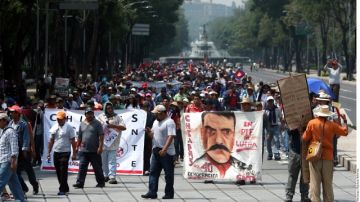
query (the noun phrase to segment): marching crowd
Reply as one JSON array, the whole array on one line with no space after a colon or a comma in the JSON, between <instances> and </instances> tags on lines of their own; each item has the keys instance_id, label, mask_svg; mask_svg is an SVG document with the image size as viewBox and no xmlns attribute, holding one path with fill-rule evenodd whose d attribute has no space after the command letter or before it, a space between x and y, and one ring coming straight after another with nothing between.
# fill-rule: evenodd
<instances>
[{"instance_id":1,"label":"marching crowd","mask_svg":"<svg viewBox=\"0 0 360 202\"><path fill-rule=\"evenodd\" d=\"M333 166L337 164L336 153L336 141L338 136L347 134L347 127L341 127L341 118L346 124L346 119L332 104L332 98L324 92L310 93L310 100L315 119L309 122L306 127L301 127L295 130L289 130L286 125L280 93L277 85L261 82L255 83L252 78L240 69L209 64L189 64L180 63L171 65L154 64L141 66L135 70L116 74L109 78L100 77L93 80L90 75L70 80L69 92L57 94L53 87L54 78L41 79L37 84L35 95L25 97L10 85L4 87L4 93L0 95L1 112L0 117L0 191L5 198L10 196L4 186L8 185L14 198L25 202L24 195L29 189L22 177L22 171L26 172L34 194L38 194L39 188L33 167L41 165L43 153L44 137L43 116L47 108L59 109L56 115L57 123L50 130L50 137L46 156L54 162L59 185L58 195L66 195L70 190L67 180L67 168L70 157L80 161L77 179L74 188L83 188L89 162L93 166L97 183L96 187L104 187L106 182L116 185L116 150L120 141L121 131L126 130L126 126L120 115L114 112L118 109L141 109L147 112L145 135L144 160L144 174L149 176L149 192L141 196L145 198L157 198L158 180L161 170L164 168L166 185L164 199L174 198L174 165L182 162L184 157L183 137L181 127L181 118L184 113L211 111L264 111L263 152L266 144L267 160L289 159L289 176L286 188L286 201L292 201L298 176L301 170L302 140L309 142L321 140L323 147L322 160L309 163L307 177L301 177L300 183L301 201L309 201L309 190L311 201L320 201L320 184L323 183L323 195L325 201L333 201L332 184ZM66 110L84 110L85 118L76 132L66 121ZM108 144L104 144L104 134L113 134L115 140ZM93 116L95 110L103 110L98 117ZM237 184L245 184L245 180L239 180ZM322 131L317 128L321 123Z\"/></svg>"}]
</instances>

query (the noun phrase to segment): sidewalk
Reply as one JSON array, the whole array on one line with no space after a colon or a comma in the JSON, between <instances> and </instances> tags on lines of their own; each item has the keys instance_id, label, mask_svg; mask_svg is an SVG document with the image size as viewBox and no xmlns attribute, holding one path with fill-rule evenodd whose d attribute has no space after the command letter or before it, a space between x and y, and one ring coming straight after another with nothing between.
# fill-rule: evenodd
<instances>
[{"instance_id":1,"label":"sidewalk","mask_svg":"<svg viewBox=\"0 0 360 202\"><path fill-rule=\"evenodd\" d=\"M232 182L214 181L214 183L204 183L204 180L188 180L183 177L183 166L177 165L175 171L175 178L174 182L175 196L171 202L186 201L198 202L207 201L215 201L228 202L232 201L253 202L276 202L283 201L285 197L285 188L288 177L288 165L279 161L268 161L264 158L264 163L262 171L262 181L259 181L255 184L237 185ZM65 201L72 202L98 201L102 202L153 201L167 201L160 198L164 195L165 179L163 173L160 177L159 182L158 200L145 200L141 198L141 194L145 194L148 189L149 176L117 176L118 184L112 185L108 184L103 188L95 188L96 183L94 175L87 175L84 189L75 189L71 186L76 180L76 174L70 174L68 182L70 187L70 192L68 196L57 196L58 188L58 184L55 172L43 172L36 168L36 172L40 185L40 190L39 194L34 196L30 192L27 194L29 202L61 202ZM356 202L356 175L348 171L341 167L335 167L333 185L335 200L337 202ZM295 190L294 201L300 201L299 184Z\"/></svg>"}]
</instances>

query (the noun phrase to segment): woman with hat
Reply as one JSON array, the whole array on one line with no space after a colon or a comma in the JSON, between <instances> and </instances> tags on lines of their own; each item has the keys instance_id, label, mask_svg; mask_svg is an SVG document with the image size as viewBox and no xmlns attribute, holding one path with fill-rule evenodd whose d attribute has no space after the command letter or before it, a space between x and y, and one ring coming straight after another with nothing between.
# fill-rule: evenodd
<instances>
[{"instance_id":1,"label":"woman with hat","mask_svg":"<svg viewBox=\"0 0 360 202\"><path fill-rule=\"evenodd\" d=\"M334 201L334 196L332 184L333 178L333 138L335 135L342 136L346 136L348 133L347 121L345 115L340 115L344 122L345 126L340 125L331 121L327 121L327 118L333 114L329 109L329 107L325 105L326 106L320 106L319 111L316 112L316 117L308 123L307 127L302 137L305 142L312 142L321 141L322 152L320 160L309 162L310 174L310 198L312 202L320 202L320 189L321 183L323 188L323 201Z\"/></svg>"}]
</instances>

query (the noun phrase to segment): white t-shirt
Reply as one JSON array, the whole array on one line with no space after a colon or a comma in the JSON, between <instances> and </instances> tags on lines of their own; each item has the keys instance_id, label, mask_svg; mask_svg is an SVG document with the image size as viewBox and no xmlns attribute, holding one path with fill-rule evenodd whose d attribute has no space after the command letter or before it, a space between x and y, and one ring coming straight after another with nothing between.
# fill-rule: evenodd
<instances>
[{"instance_id":1,"label":"white t-shirt","mask_svg":"<svg viewBox=\"0 0 360 202\"><path fill-rule=\"evenodd\" d=\"M109 118L104 114L106 113L102 113L96 118L100 121L104 128L108 127L106 122L109 121L110 124L112 124L126 127L124 122L122 118L118 115L113 116ZM104 150L116 150L119 148L122 132L115 129L114 130L118 132L118 134L115 139L109 147L104 144ZM106 138L105 129L104 132L104 142L107 141Z\"/></svg>"},{"instance_id":2,"label":"white t-shirt","mask_svg":"<svg viewBox=\"0 0 360 202\"><path fill-rule=\"evenodd\" d=\"M162 148L165 146L166 142L168 136L176 136L176 129L175 122L169 117L168 117L163 120L159 122L158 120L155 120L152 127L152 131L154 135L152 142L153 142L153 148L158 147ZM175 153L174 140L170 145L167 151L167 154L171 155L175 155Z\"/></svg>"},{"instance_id":3,"label":"white t-shirt","mask_svg":"<svg viewBox=\"0 0 360 202\"><path fill-rule=\"evenodd\" d=\"M340 79L341 67L339 66L336 70L332 68L330 68L326 66L326 70L328 71L329 75L329 84L340 84Z\"/></svg>"},{"instance_id":4,"label":"white t-shirt","mask_svg":"<svg viewBox=\"0 0 360 202\"><path fill-rule=\"evenodd\" d=\"M71 144L70 140L73 138L75 138L75 132L74 128L67 123L66 122L63 126L59 126L58 122L57 124L53 125L51 129L50 130L50 136L52 139L53 137L55 141L53 147L53 151L58 152L71 152Z\"/></svg>"}]
</instances>

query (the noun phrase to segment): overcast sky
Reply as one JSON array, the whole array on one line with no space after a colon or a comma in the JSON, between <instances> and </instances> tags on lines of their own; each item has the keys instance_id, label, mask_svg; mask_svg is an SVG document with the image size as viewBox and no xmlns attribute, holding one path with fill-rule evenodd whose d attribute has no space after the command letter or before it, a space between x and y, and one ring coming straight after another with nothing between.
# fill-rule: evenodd
<instances>
[{"instance_id":1,"label":"overcast sky","mask_svg":"<svg viewBox=\"0 0 360 202\"><path fill-rule=\"evenodd\" d=\"M231 6L233 1L235 2L237 7L240 6L244 5L243 4L242 2L245 0L213 0L213 3L226 4L224 5ZM210 0L200 0L203 2L210 2Z\"/></svg>"}]
</instances>

